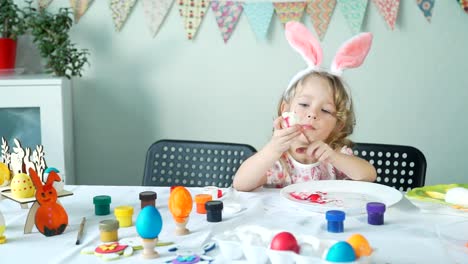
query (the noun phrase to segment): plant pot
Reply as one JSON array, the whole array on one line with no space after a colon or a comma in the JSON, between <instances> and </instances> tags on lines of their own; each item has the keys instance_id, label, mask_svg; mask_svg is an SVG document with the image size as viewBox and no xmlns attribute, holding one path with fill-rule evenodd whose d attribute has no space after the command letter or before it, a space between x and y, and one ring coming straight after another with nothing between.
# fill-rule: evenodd
<instances>
[{"instance_id":1,"label":"plant pot","mask_svg":"<svg viewBox=\"0 0 468 264\"><path fill-rule=\"evenodd\" d=\"M17 44L15 40L8 38L0 38L0 71L2 70L13 69L15 68L16 54L16 46Z\"/></svg>"}]
</instances>

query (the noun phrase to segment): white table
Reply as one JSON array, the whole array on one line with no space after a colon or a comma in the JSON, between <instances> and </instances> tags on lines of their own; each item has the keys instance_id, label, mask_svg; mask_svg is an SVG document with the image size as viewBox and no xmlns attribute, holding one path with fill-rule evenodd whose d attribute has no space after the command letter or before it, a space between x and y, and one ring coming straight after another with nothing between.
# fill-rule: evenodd
<instances>
[{"instance_id":1,"label":"white table","mask_svg":"<svg viewBox=\"0 0 468 264\"><path fill-rule=\"evenodd\" d=\"M140 210L139 192L148 190L157 192L158 198L156 204L163 217L163 229L159 237L159 241L174 241L181 247L197 247L210 240L212 236L241 225L254 224L274 229L284 229L294 233L311 235L326 239L344 240L354 233L359 233L365 236L376 250L374 258L375 263L456 263L437 236L436 229L437 224L457 222L468 219L463 217L422 213L405 198L395 205L387 209L384 226L371 226L366 223L366 215L347 217L345 224L345 233L335 234L326 232L326 223L323 214L310 212L294 206L280 197L278 189L260 189L251 193L236 192L232 197L247 207L242 213L229 217L224 217L221 223L210 223L206 221L206 215L197 214L194 207L187 226L191 231L190 235L176 237L174 234L175 226L167 206L169 187L111 186L78 186L68 185L65 189L74 192L72 196L59 198L69 217L69 225L61 236L46 237L33 228L32 233L24 235L23 228L29 210L20 208L19 204L7 199L0 200L0 209L5 217L7 226L5 234L7 238L7 244L0 244L0 263L83 263L105 263L96 256L79 254L84 247L96 246L100 245L98 224L101 220L113 218L113 208L122 205L132 205L135 210L133 217L134 222ZM111 215L103 216L94 215L93 197L97 195L108 195L112 196ZM171 256L166 247L156 248L161 255L161 259L145 260L141 259L141 251L136 251L133 256L119 258L115 263L129 263L142 262L161 263L164 257ZM81 245L75 245L78 229L82 217L88 218ZM119 229L119 238L137 237L135 226ZM217 259L213 263L230 263L216 250L210 253ZM202 192L202 188L189 188L193 196ZM457 263L468 263L468 256ZM246 263L241 260L234 263Z\"/></svg>"}]
</instances>

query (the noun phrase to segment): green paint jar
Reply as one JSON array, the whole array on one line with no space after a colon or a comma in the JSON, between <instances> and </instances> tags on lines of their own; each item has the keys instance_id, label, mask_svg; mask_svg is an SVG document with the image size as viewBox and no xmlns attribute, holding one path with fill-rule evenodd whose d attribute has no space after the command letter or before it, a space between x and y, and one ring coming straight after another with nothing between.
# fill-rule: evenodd
<instances>
[{"instance_id":1,"label":"green paint jar","mask_svg":"<svg viewBox=\"0 0 468 264\"><path fill-rule=\"evenodd\" d=\"M107 195L98 195L100 196L96 196L93 198L93 202L95 206L95 215L106 215L110 214L110 209L111 197Z\"/></svg>"}]
</instances>

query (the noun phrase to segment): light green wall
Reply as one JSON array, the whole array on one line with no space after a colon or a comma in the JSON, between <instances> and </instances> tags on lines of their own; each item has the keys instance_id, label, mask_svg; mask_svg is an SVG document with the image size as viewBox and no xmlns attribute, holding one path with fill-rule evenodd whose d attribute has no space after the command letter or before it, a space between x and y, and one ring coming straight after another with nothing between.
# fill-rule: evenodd
<instances>
[{"instance_id":1,"label":"light green wall","mask_svg":"<svg viewBox=\"0 0 468 264\"><path fill-rule=\"evenodd\" d=\"M270 136L278 98L291 77L305 66L302 60L287 44L282 27L276 15L272 22L269 41L265 42L257 41L244 13L227 45L223 43L213 12L209 10L194 41L187 41L181 19L174 5L156 38L152 38L146 25L142 4L138 2L122 31L115 32L107 1L94 1L90 9L73 29L73 40L90 51L91 66L85 72L83 78L74 80L74 119L77 180L79 184L141 185L146 148L153 142L165 138L236 142L248 143L259 149L266 143ZM466 101L468 97L467 59L468 35L468 16L457 5L457 1L436 1L432 22L428 23L413 0L403 0L401 4L396 30L390 31L370 0L363 30L374 33L374 44L363 67L345 72L344 77L352 88L358 123L352 138L356 141L412 145L422 150L428 161L427 184L458 182L468 182ZM341 43L352 36L340 10L336 9L323 43L325 65L329 65L334 53ZM55 0L51 8L68 4L67 0ZM305 24L312 28L309 20L304 18Z\"/></svg>"}]
</instances>

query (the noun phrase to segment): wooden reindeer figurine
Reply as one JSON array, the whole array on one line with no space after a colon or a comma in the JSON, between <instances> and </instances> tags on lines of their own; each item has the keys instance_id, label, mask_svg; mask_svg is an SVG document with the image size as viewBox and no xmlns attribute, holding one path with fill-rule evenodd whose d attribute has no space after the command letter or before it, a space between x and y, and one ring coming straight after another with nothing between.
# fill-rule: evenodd
<instances>
[{"instance_id":1,"label":"wooden reindeer figurine","mask_svg":"<svg viewBox=\"0 0 468 264\"><path fill-rule=\"evenodd\" d=\"M57 193L52 182L61 180L57 173L53 171L49 174L47 181L44 185L34 169L30 168L29 170L29 174L36 189L35 196L39 206L35 215L35 225L40 232L46 236L51 236L58 235L63 233L68 224L68 216L65 210L57 201Z\"/></svg>"}]
</instances>

